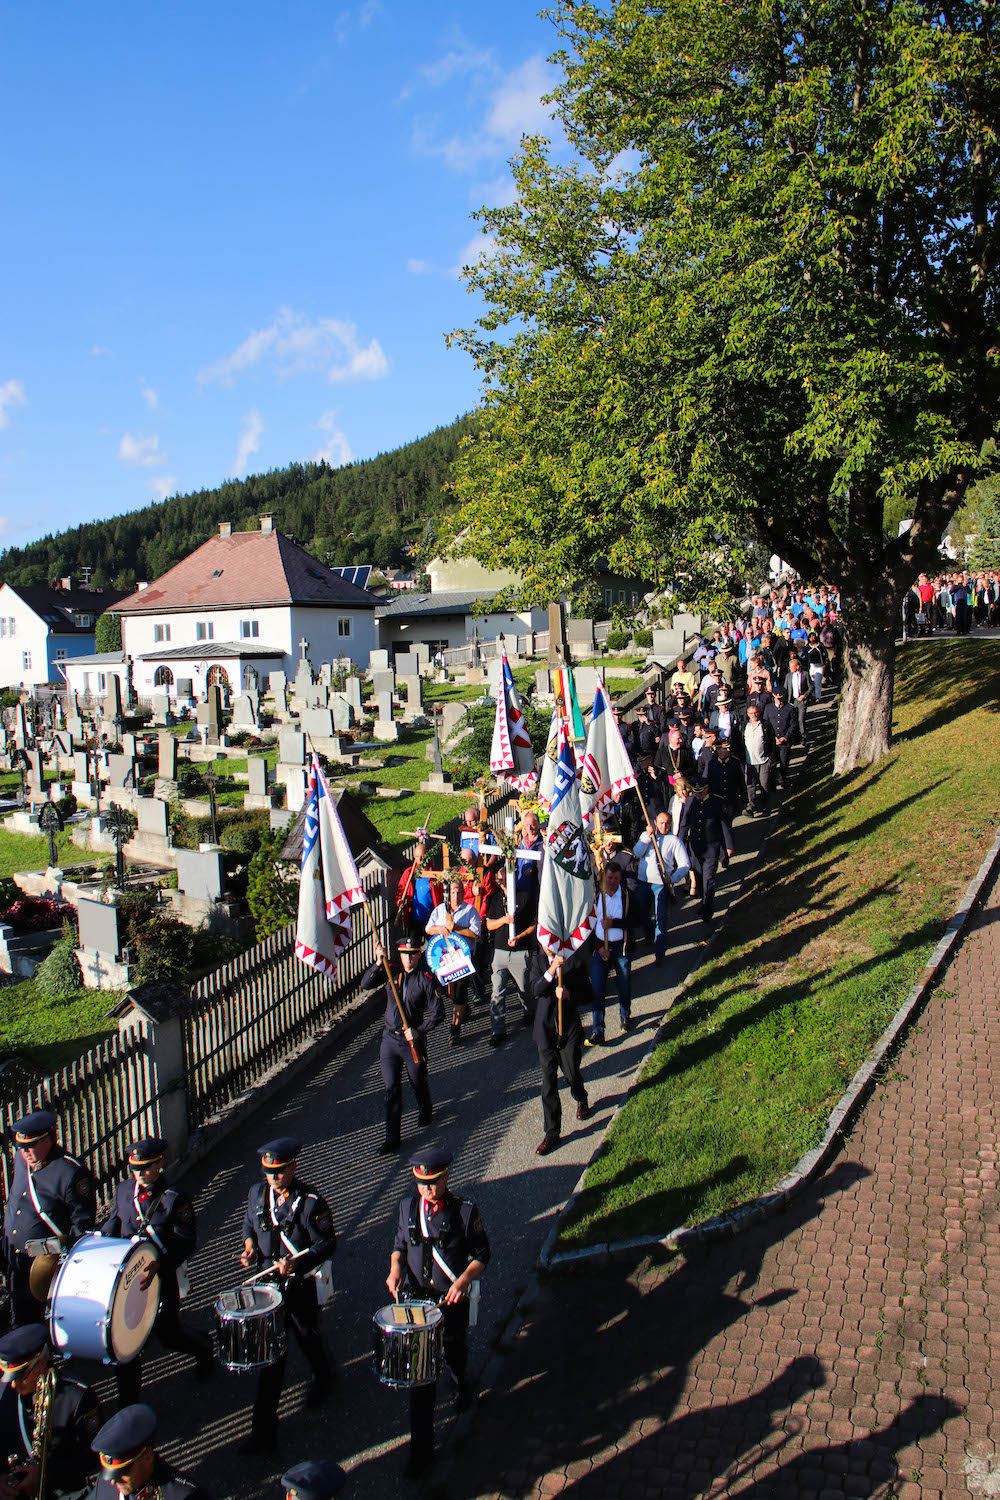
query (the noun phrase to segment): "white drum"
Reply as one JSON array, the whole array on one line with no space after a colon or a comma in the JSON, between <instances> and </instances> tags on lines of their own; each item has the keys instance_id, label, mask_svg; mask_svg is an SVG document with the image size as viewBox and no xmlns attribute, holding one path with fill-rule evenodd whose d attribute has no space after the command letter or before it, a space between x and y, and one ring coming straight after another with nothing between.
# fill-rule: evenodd
<instances>
[{"instance_id":1,"label":"white drum","mask_svg":"<svg viewBox=\"0 0 1000 1500\"><path fill-rule=\"evenodd\" d=\"M139 1355L152 1330L159 1307L160 1284L158 1274L144 1290L141 1283L147 1271L158 1264L157 1252L149 1241L111 1238L94 1233L82 1237L65 1255L52 1282L46 1312L51 1343L56 1352L116 1364L127 1364Z\"/></svg>"}]
</instances>

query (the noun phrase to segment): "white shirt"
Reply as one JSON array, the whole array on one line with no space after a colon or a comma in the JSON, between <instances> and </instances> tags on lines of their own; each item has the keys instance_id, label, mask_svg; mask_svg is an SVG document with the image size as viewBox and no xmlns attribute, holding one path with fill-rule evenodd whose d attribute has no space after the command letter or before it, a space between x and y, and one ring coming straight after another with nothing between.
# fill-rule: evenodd
<instances>
[{"instance_id":1,"label":"white shirt","mask_svg":"<svg viewBox=\"0 0 1000 1500\"><path fill-rule=\"evenodd\" d=\"M623 897L621 885L614 894L609 892L602 896L598 891L596 906L597 915L596 928L596 938L598 943L622 941L624 936L623 922L624 918ZM605 930L604 919L607 915L607 931Z\"/></svg>"},{"instance_id":2,"label":"white shirt","mask_svg":"<svg viewBox=\"0 0 1000 1500\"><path fill-rule=\"evenodd\" d=\"M433 909L426 928L446 926L447 920L451 917L455 928L468 929L478 938L481 932L481 917L471 904L464 903L453 913L446 903L441 903Z\"/></svg>"},{"instance_id":3,"label":"white shirt","mask_svg":"<svg viewBox=\"0 0 1000 1500\"><path fill-rule=\"evenodd\" d=\"M688 872L691 866L684 844L672 833L657 836L664 869L669 880L674 872ZM647 833L642 833L633 850L639 861L639 878L644 883L662 886L663 882L652 841Z\"/></svg>"},{"instance_id":4,"label":"white shirt","mask_svg":"<svg viewBox=\"0 0 1000 1500\"><path fill-rule=\"evenodd\" d=\"M765 734L763 724L759 722L755 724L748 722L744 730L744 743L747 761L752 765L760 765L765 763L768 758L765 752Z\"/></svg>"}]
</instances>

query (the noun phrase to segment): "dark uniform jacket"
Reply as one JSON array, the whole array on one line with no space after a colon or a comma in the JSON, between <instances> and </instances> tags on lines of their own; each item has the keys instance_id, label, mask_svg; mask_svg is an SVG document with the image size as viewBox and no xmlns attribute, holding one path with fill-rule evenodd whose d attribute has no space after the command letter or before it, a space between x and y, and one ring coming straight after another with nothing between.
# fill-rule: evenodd
<instances>
[{"instance_id":1,"label":"dark uniform jacket","mask_svg":"<svg viewBox=\"0 0 1000 1500\"><path fill-rule=\"evenodd\" d=\"M776 739L791 739L798 722L798 713L787 702L781 705L772 702L764 711L763 718L771 727Z\"/></svg>"},{"instance_id":2,"label":"dark uniform jacket","mask_svg":"<svg viewBox=\"0 0 1000 1500\"><path fill-rule=\"evenodd\" d=\"M709 846L724 846L728 849L733 848L733 837L724 806L717 797L710 794L702 801L695 795L686 801L679 825L678 835L691 851L700 856Z\"/></svg>"},{"instance_id":3,"label":"dark uniform jacket","mask_svg":"<svg viewBox=\"0 0 1000 1500\"><path fill-rule=\"evenodd\" d=\"M679 775L690 782L696 774L696 761L686 736L685 726L680 726L684 737L675 752L671 747L666 737L662 740L655 757L654 762L658 772L662 771L667 775Z\"/></svg>"},{"instance_id":4,"label":"dark uniform jacket","mask_svg":"<svg viewBox=\"0 0 1000 1500\"><path fill-rule=\"evenodd\" d=\"M717 755L708 762L704 773L708 781L710 792L728 806L738 805L743 807L747 800L746 780L742 766L733 756L732 750L725 762Z\"/></svg>"},{"instance_id":5,"label":"dark uniform jacket","mask_svg":"<svg viewBox=\"0 0 1000 1500\"><path fill-rule=\"evenodd\" d=\"M185 1479L160 1455L156 1453L153 1473L148 1488L160 1500L206 1500L205 1492L197 1487L194 1483ZM96 1478L85 1500L120 1500L120 1493L114 1484L102 1473Z\"/></svg>"},{"instance_id":6,"label":"dark uniform jacket","mask_svg":"<svg viewBox=\"0 0 1000 1500\"><path fill-rule=\"evenodd\" d=\"M594 995L589 976L589 963L577 953L563 965L562 1031L558 1030L559 1008L555 982L547 980L548 964L541 969L533 985L536 1007L532 1033L536 1046L541 1051L561 1046L574 1028L579 1028L579 1009L593 1007Z\"/></svg>"},{"instance_id":7,"label":"dark uniform jacket","mask_svg":"<svg viewBox=\"0 0 1000 1500\"><path fill-rule=\"evenodd\" d=\"M102 1235L129 1239L139 1235L149 1238L159 1251L161 1267L174 1272L196 1249L195 1214L189 1198L179 1189L168 1185L165 1175L161 1174L145 1196L132 1179L120 1183L116 1191L111 1213L99 1228Z\"/></svg>"},{"instance_id":8,"label":"dark uniform jacket","mask_svg":"<svg viewBox=\"0 0 1000 1500\"><path fill-rule=\"evenodd\" d=\"M97 1398L87 1385L60 1375L56 1380L52 1424L52 1434L47 1467L49 1493L55 1490L72 1491L82 1489L98 1467L98 1460L91 1450L91 1443L102 1424L101 1409ZM34 1432L34 1394L20 1398L8 1385L0 1388L0 1457L6 1472L9 1458L14 1457L17 1463L31 1461Z\"/></svg>"},{"instance_id":9,"label":"dark uniform jacket","mask_svg":"<svg viewBox=\"0 0 1000 1500\"><path fill-rule=\"evenodd\" d=\"M444 1006L440 987L428 968L422 963L409 975L393 966L393 977L400 1000L409 1022L409 1029L420 1035L425 1035L439 1023L444 1015ZM396 1002L388 986L383 965L379 963L371 967L362 979L362 989L370 992L386 987L386 1007L384 1015L384 1025L387 1030L402 1033L403 1026Z\"/></svg>"},{"instance_id":10,"label":"dark uniform jacket","mask_svg":"<svg viewBox=\"0 0 1000 1500\"><path fill-rule=\"evenodd\" d=\"M27 1241L51 1237L56 1233L64 1234L69 1244L93 1230L95 1218L95 1187L88 1169L74 1158L67 1155L61 1145L55 1143L43 1165L31 1173L31 1185L37 1198L39 1209L51 1219L56 1228L52 1228L36 1209L29 1186L28 1169L20 1152L16 1152L13 1179L4 1214L4 1245L8 1254L24 1251Z\"/></svg>"},{"instance_id":11,"label":"dark uniform jacket","mask_svg":"<svg viewBox=\"0 0 1000 1500\"><path fill-rule=\"evenodd\" d=\"M436 1213L426 1210L427 1240L422 1231L419 1194L406 1198L400 1203L393 1249L405 1256L406 1269L405 1290L426 1291L444 1295L451 1285L451 1280L433 1258L432 1248L436 1248L457 1279L474 1259L487 1264L490 1258L490 1246L477 1206L448 1191Z\"/></svg>"},{"instance_id":12,"label":"dark uniform jacket","mask_svg":"<svg viewBox=\"0 0 1000 1500\"><path fill-rule=\"evenodd\" d=\"M261 1258L268 1261L276 1260L300 1250L307 1251L295 1263L292 1274L303 1275L314 1270L333 1255L337 1242L330 1208L318 1190L296 1178L287 1197L280 1203L267 1182L257 1182L250 1189L242 1233L244 1240L255 1240Z\"/></svg>"}]
</instances>

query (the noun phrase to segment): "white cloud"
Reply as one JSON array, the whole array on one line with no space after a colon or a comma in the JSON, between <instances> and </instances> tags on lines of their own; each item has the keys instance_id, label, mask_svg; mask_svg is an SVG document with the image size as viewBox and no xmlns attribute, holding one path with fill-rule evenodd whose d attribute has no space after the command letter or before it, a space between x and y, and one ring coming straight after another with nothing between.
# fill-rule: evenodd
<instances>
[{"instance_id":1,"label":"white cloud","mask_svg":"<svg viewBox=\"0 0 1000 1500\"><path fill-rule=\"evenodd\" d=\"M237 477L245 474L249 457L260 449L260 437L264 430L264 425L259 410L253 407L246 415L235 462L234 472Z\"/></svg>"},{"instance_id":2,"label":"white cloud","mask_svg":"<svg viewBox=\"0 0 1000 1500\"><path fill-rule=\"evenodd\" d=\"M96 358L107 357L113 357L113 350L106 346L95 344L90 349L91 355Z\"/></svg>"},{"instance_id":3,"label":"white cloud","mask_svg":"<svg viewBox=\"0 0 1000 1500\"><path fill-rule=\"evenodd\" d=\"M159 407L159 397L157 392L145 382L144 378L140 377L140 392L145 403L149 410L154 411Z\"/></svg>"},{"instance_id":4,"label":"white cloud","mask_svg":"<svg viewBox=\"0 0 1000 1500\"><path fill-rule=\"evenodd\" d=\"M449 271L449 275L456 278L460 277L464 267L472 266L493 253L496 247L496 241L493 235L474 235L459 252L456 262Z\"/></svg>"},{"instance_id":5,"label":"white cloud","mask_svg":"<svg viewBox=\"0 0 1000 1500\"><path fill-rule=\"evenodd\" d=\"M202 368L197 377L201 388L216 381L231 387L240 375L264 363L271 365L280 380L301 373L323 373L330 382L380 379L388 373L388 361L377 339L373 338L365 345L359 342L356 324L324 317L313 321L287 307L282 307L268 326L254 331L231 353Z\"/></svg>"},{"instance_id":6,"label":"white cloud","mask_svg":"<svg viewBox=\"0 0 1000 1500\"><path fill-rule=\"evenodd\" d=\"M316 430L323 432L326 438L325 444L314 454L314 462L324 461L334 467L350 463L355 455L345 434L337 427L337 412L333 408L322 413L315 425Z\"/></svg>"},{"instance_id":7,"label":"white cloud","mask_svg":"<svg viewBox=\"0 0 1000 1500\"><path fill-rule=\"evenodd\" d=\"M148 487L150 492L156 500L163 500L177 491L177 478L172 475L163 475L149 480Z\"/></svg>"},{"instance_id":8,"label":"white cloud","mask_svg":"<svg viewBox=\"0 0 1000 1500\"><path fill-rule=\"evenodd\" d=\"M11 422L9 408L26 406L27 400L23 384L19 379L9 379L0 385L0 430L6 429Z\"/></svg>"},{"instance_id":9,"label":"white cloud","mask_svg":"<svg viewBox=\"0 0 1000 1500\"><path fill-rule=\"evenodd\" d=\"M432 274L434 270L433 266L430 262L410 257L407 261L407 269L410 274L415 275L423 275Z\"/></svg>"},{"instance_id":10,"label":"white cloud","mask_svg":"<svg viewBox=\"0 0 1000 1500\"><path fill-rule=\"evenodd\" d=\"M160 465L166 460L166 454L160 449L158 435L143 437L127 432L122 437L119 444L118 457L119 461L149 467Z\"/></svg>"},{"instance_id":11,"label":"white cloud","mask_svg":"<svg viewBox=\"0 0 1000 1500\"><path fill-rule=\"evenodd\" d=\"M435 139L427 121L416 121L413 133L414 149L440 158L455 172L471 172L484 164L508 156L518 145L523 134L540 132L551 139L562 135L551 113L551 106L542 103L542 96L552 91L558 76L556 69L537 53L498 79L488 98L486 109L479 128L454 135L442 141Z\"/></svg>"},{"instance_id":12,"label":"white cloud","mask_svg":"<svg viewBox=\"0 0 1000 1500\"><path fill-rule=\"evenodd\" d=\"M454 77L472 74L495 74L499 72L492 49L477 49L463 37L459 42L440 58L421 67L420 72L423 79L432 87L440 87Z\"/></svg>"},{"instance_id":13,"label":"white cloud","mask_svg":"<svg viewBox=\"0 0 1000 1500\"><path fill-rule=\"evenodd\" d=\"M359 28L363 30L369 28L377 17L383 13L383 6L380 0L363 0L358 12L357 20Z\"/></svg>"}]
</instances>

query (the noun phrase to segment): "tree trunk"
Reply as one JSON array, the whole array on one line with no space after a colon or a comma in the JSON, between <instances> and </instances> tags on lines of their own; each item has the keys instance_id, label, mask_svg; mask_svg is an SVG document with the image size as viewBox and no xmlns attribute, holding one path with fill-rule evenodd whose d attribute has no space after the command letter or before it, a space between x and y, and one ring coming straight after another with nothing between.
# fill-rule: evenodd
<instances>
[{"instance_id":1,"label":"tree trunk","mask_svg":"<svg viewBox=\"0 0 1000 1500\"><path fill-rule=\"evenodd\" d=\"M834 774L839 775L860 765L871 764L887 753L891 747L895 657L895 631L888 630L880 634L848 642L844 651L843 678L835 754Z\"/></svg>"}]
</instances>

